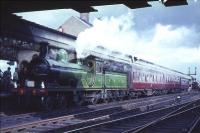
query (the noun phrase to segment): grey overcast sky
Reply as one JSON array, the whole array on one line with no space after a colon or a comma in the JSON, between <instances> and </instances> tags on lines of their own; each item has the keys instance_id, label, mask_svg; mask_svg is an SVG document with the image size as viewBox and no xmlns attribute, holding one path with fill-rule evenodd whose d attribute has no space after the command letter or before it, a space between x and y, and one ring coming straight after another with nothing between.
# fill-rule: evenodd
<instances>
[{"instance_id":1,"label":"grey overcast sky","mask_svg":"<svg viewBox=\"0 0 200 133\"><path fill-rule=\"evenodd\" d=\"M111 42L117 45L113 47L119 46L120 50L122 45L133 52L137 56L149 60L158 64L166 66L186 73L188 72L188 67L191 67L191 71L193 72L196 65L198 73L197 77L200 81L200 11L200 0L188 0L189 4L185 6L169 7L165 7L161 3L157 2L151 2L152 7L137 9L130 9L123 5L115 5L93 7L99 11L90 13L90 22L95 26L89 30L83 32L78 39L78 43L90 44L96 42L102 43L106 45L110 48L113 48ZM17 15L21 16L25 19L32 21L51 28L56 29L62 24L71 16L79 16L79 13L73 10L69 9L63 9L61 10L54 10L34 12L21 13L17 13ZM85 40L80 40L83 38L88 38L89 42ZM115 25L119 27L120 30L115 29ZM96 40L92 40L91 38L96 39ZM110 38L106 38L107 35ZM123 51L131 52L127 50ZM101 40L98 40L100 38L101 36ZM121 44L126 42L126 44ZM104 31L101 29L105 29ZM116 36L118 39L117 41Z\"/></svg>"}]
</instances>

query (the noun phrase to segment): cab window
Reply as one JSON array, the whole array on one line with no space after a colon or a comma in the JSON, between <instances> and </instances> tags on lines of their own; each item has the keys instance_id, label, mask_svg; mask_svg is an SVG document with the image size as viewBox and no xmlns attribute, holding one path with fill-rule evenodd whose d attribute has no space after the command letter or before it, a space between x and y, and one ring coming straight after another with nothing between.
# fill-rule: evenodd
<instances>
[{"instance_id":1,"label":"cab window","mask_svg":"<svg viewBox=\"0 0 200 133\"><path fill-rule=\"evenodd\" d=\"M48 52L47 57L53 60L63 63L66 63L64 64L68 63L69 57L68 52L66 50L62 49L50 48Z\"/></svg>"}]
</instances>

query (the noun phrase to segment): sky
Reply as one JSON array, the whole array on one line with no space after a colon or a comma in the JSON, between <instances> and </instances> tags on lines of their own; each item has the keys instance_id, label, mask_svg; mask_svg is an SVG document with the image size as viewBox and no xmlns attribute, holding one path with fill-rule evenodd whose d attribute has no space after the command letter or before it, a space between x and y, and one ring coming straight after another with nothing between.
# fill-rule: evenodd
<instances>
[{"instance_id":1,"label":"sky","mask_svg":"<svg viewBox=\"0 0 200 133\"><path fill-rule=\"evenodd\" d=\"M107 48L124 53L133 55L138 57L155 63L164 66L186 73L188 73L188 67L191 67L191 72L194 73L194 67L197 67L197 77L200 81L200 10L200 0L189 0L189 5L172 7L166 7L158 2L151 2L152 7L137 9L130 9L123 5L95 6L94 8L98 10L97 12L90 13L90 21L93 25L93 27L82 32L78 37L77 42L78 50L83 52L85 47L92 49L97 45L102 45ZM62 24L71 16L79 16L79 13L70 9L63 9L59 10L55 10L21 13L16 14L23 17L23 18L48 27L56 29Z\"/></svg>"}]
</instances>

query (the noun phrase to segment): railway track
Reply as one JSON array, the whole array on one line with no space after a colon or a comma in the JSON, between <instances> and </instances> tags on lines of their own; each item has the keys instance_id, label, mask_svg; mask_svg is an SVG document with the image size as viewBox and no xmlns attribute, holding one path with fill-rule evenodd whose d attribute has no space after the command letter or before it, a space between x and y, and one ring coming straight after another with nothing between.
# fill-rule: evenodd
<instances>
[{"instance_id":1,"label":"railway track","mask_svg":"<svg viewBox=\"0 0 200 133\"><path fill-rule=\"evenodd\" d=\"M111 120L117 119L120 117L126 117L130 115L134 115L150 110L156 109L164 106L168 106L174 104L175 104L175 99L174 101L175 96L172 96L163 98L159 97L159 98L153 100L153 99L146 101L146 102L138 100L138 102L132 104L128 103L128 105L123 104L123 105L111 107L83 113L81 113L74 115L69 115L56 118L39 121L18 125L13 126L1 129L2 132L47 132L45 131L52 132L62 132L67 130L73 130L77 128L81 128L90 125ZM183 94L183 98L185 95L185 99L188 99L188 97L192 98L192 94L187 96L188 95ZM140 108L135 108L138 106Z\"/></svg>"},{"instance_id":2,"label":"railway track","mask_svg":"<svg viewBox=\"0 0 200 133\"><path fill-rule=\"evenodd\" d=\"M92 125L85 127L69 131L66 131L66 133L94 133L92 132L99 133L136 133L140 131L142 132L140 133L146 133L142 130L136 131L141 128L146 124L156 121L159 119L166 118L170 115L176 115L177 113L181 113L183 109L184 110L190 108L191 106L195 106L196 107L192 107L196 109L195 111L199 111L200 101L200 99L193 101L188 103L188 102L183 103L180 105L176 105L155 110L139 114L121 118L119 119L112 120L110 121ZM161 131L161 133L165 133L163 132ZM154 131L151 132L154 133ZM166 132L169 133L169 132L170 131ZM150 132L145 132L148 133ZM175 132L178 133L180 132Z\"/></svg>"},{"instance_id":3,"label":"railway track","mask_svg":"<svg viewBox=\"0 0 200 133\"><path fill-rule=\"evenodd\" d=\"M177 112L167 116L161 119L159 119L141 128L134 132L132 133L162 133L196 133L200 132L200 104L194 105L194 103L192 107L185 108Z\"/></svg>"},{"instance_id":4,"label":"railway track","mask_svg":"<svg viewBox=\"0 0 200 133\"><path fill-rule=\"evenodd\" d=\"M74 108L66 110L67 109L48 112L42 112L36 113L38 112L32 113L21 114L15 115L11 115L9 116L3 115L0 117L1 121L1 128L4 128L16 125L16 123L19 124L23 124L28 122L28 123L41 120L63 116L67 114L69 115L71 114L75 114L93 111L98 110L100 110L100 112L102 112L101 110L108 110L113 111L111 110L117 111L117 109L122 108L119 106L123 105L123 108L135 108L132 106L141 106L146 104L147 103L142 101L151 101L152 103L157 101L160 100L164 100L168 98L173 98L179 95L185 96L183 95L188 95L187 93L183 93L181 94L173 94L160 96L150 97L138 99L131 100L125 101L115 102L106 104L90 105L88 107L84 107ZM131 103L135 103L136 104L133 104ZM192 95L191 93L190 95ZM195 93L194 94L195 96Z\"/></svg>"}]
</instances>

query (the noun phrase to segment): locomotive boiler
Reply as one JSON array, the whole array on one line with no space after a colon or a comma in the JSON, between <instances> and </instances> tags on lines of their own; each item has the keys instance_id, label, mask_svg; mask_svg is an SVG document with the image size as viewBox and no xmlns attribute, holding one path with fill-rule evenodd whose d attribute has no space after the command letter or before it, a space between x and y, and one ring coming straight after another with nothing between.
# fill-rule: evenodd
<instances>
[{"instance_id":1,"label":"locomotive boiler","mask_svg":"<svg viewBox=\"0 0 200 133\"><path fill-rule=\"evenodd\" d=\"M38 86L42 82L44 82L45 86L48 87L51 83L51 85L55 84L66 87L70 85L73 86L75 86L75 81L76 81L75 77L72 73L72 69L83 69L81 67L77 68L77 64L73 67L70 63L65 63L67 59L66 59L65 55L66 57L65 53L62 54L57 61L53 59L49 56L47 56L48 50L48 43L43 42L41 45L40 54L38 55L33 55L33 57L29 65L28 70L29 74L28 78L37 82L38 82L38 85L36 85L36 87L40 87L42 86ZM62 59L63 60L65 61L62 62ZM60 61L58 61L59 59Z\"/></svg>"}]
</instances>

